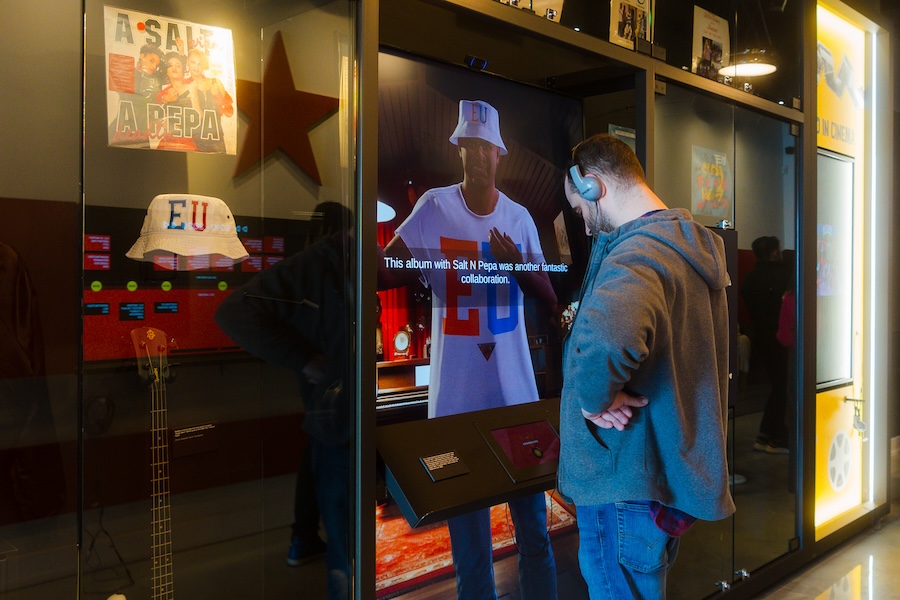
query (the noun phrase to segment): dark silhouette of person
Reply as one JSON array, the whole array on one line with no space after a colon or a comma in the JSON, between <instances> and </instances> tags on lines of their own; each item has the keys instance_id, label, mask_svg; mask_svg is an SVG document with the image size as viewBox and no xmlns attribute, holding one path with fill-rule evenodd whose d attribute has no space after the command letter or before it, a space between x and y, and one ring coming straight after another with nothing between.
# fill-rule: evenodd
<instances>
[{"instance_id":1,"label":"dark silhouette of person","mask_svg":"<svg viewBox=\"0 0 900 600\"><path fill-rule=\"evenodd\" d=\"M0 241L0 326L0 524L13 523L44 517L57 513L64 505L66 492L61 450L54 433L55 429L46 377L43 337L36 293L23 258L14 248Z\"/></svg>"},{"instance_id":2,"label":"dark silhouette of person","mask_svg":"<svg viewBox=\"0 0 900 600\"><path fill-rule=\"evenodd\" d=\"M782 300L787 287L787 274L783 264L779 239L774 236L764 236L754 240L751 247L756 258L756 264L741 283L740 290L751 317L751 356L755 356L767 375L770 389L765 405L758 435L753 446L755 450L776 454L785 454L789 453L786 420L787 383L787 349L778 341L777 336Z\"/></svg>"},{"instance_id":3,"label":"dark silhouette of person","mask_svg":"<svg viewBox=\"0 0 900 600\"><path fill-rule=\"evenodd\" d=\"M216 322L229 337L250 353L270 363L295 371L305 411L303 428L310 438L297 474L295 497L295 516L287 562L296 567L316 557L324 550L328 574L328 599L335 600L347 597L349 577L349 548L351 501L351 462L353 431L352 405L353 365L350 354L350 327L353 292L348 276L348 262L353 242L349 234L350 212L340 204L331 202L317 205L309 231L308 244L303 250L264 271L226 298L216 313ZM317 532L320 515L326 533L327 549Z\"/></svg>"}]
</instances>

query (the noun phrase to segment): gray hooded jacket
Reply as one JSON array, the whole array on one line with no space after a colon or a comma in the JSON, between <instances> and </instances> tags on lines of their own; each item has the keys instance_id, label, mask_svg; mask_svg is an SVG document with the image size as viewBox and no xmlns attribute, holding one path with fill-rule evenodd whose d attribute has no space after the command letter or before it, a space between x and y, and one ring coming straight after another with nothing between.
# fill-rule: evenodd
<instances>
[{"instance_id":1,"label":"gray hooded jacket","mask_svg":"<svg viewBox=\"0 0 900 600\"><path fill-rule=\"evenodd\" d=\"M669 209L627 223L595 240L583 286L580 305L563 352L564 383L561 401L561 452L558 489L577 505L594 505L625 501L655 501L701 519L723 519L735 511L728 484L726 445L728 354L728 318L725 289L730 284L722 239L694 221L685 209ZM638 408L625 431L598 428L582 416L582 409L595 414L605 410L622 390L649 398L647 407Z\"/></svg>"}]
</instances>

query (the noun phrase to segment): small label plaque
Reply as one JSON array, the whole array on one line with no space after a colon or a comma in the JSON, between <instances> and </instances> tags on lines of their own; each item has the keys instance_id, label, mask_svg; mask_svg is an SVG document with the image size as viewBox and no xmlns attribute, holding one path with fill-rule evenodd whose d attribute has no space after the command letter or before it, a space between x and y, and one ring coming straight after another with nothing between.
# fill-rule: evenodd
<instances>
[{"instance_id":1,"label":"small label plaque","mask_svg":"<svg viewBox=\"0 0 900 600\"><path fill-rule=\"evenodd\" d=\"M419 458L420 462L426 470L433 482L439 481L470 473L466 465L455 453L455 451L450 451L440 454Z\"/></svg>"}]
</instances>

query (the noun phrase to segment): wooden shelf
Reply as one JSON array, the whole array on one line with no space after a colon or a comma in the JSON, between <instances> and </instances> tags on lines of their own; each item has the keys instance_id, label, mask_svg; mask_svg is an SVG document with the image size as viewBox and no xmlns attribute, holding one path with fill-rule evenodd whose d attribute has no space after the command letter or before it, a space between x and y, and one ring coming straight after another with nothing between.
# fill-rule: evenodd
<instances>
[{"instance_id":1,"label":"wooden shelf","mask_svg":"<svg viewBox=\"0 0 900 600\"><path fill-rule=\"evenodd\" d=\"M428 386L416 384L416 371L418 367L430 365L430 360L426 358L411 359L379 362L376 366L376 388L378 397L399 392L409 392L419 390L426 391Z\"/></svg>"}]
</instances>

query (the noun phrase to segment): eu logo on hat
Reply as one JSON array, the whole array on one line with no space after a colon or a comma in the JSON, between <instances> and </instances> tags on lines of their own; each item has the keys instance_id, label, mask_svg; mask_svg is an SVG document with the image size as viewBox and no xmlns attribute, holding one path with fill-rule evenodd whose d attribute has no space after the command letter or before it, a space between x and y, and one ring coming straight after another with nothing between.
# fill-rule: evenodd
<instances>
[{"instance_id":1,"label":"eu logo on hat","mask_svg":"<svg viewBox=\"0 0 900 600\"><path fill-rule=\"evenodd\" d=\"M125 255L135 260L152 261L154 254L169 253L184 256L213 255L218 254L237 261L250 256L237 236L235 221L230 209L221 199L191 194L163 194L155 197L148 208L139 238Z\"/></svg>"},{"instance_id":2,"label":"eu logo on hat","mask_svg":"<svg viewBox=\"0 0 900 600\"><path fill-rule=\"evenodd\" d=\"M500 134L499 117L498 111L488 103L480 100L473 101L461 100L459 104L459 117L457 126L449 140L452 144L457 145L460 138L478 138L489 142L500 148L500 155L507 155L508 151L503 142Z\"/></svg>"}]
</instances>

